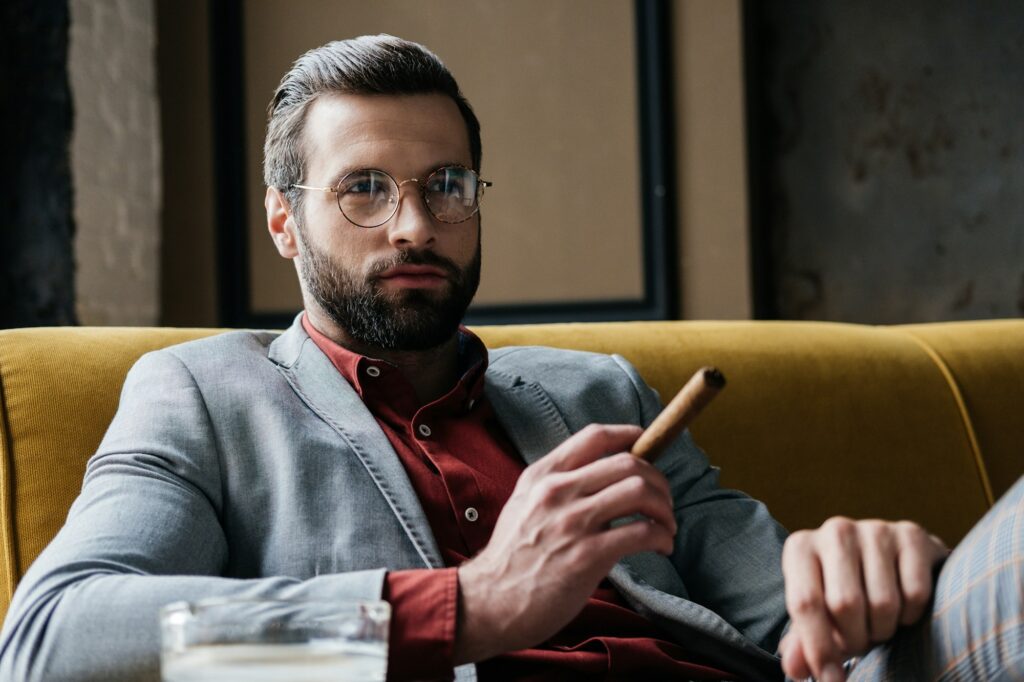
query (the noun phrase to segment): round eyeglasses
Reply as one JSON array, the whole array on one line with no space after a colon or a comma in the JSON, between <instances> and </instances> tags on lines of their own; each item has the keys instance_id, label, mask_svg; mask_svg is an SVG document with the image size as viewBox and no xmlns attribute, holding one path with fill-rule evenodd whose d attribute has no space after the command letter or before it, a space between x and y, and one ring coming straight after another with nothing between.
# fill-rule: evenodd
<instances>
[{"instance_id":1,"label":"round eyeglasses","mask_svg":"<svg viewBox=\"0 0 1024 682\"><path fill-rule=\"evenodd\" d=\"M398 210L401 186L411 182L417 184L426 207L432 216L442 222L452 224L464 222L477 213L485 188L494 184L480 178L476 172L468 168L452 165L436 169L423 181L413 178L398 182L386 172L378 169L361 169L350 172L334 187L320 187L292 184L292 188L330 192L335 193L340 211L347 220L360 227L371 228L382 225L392 218Z\"/></svg>"}]
</instances>

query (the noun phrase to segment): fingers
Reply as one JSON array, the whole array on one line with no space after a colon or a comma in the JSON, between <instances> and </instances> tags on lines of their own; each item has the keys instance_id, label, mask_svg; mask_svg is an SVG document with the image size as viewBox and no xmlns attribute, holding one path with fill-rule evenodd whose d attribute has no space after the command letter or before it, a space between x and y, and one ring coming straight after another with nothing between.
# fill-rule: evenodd
<instances>
[{"instance_id":1,"label":"fingers","mask_svg":"<svg viewBox=\"0 0 1024 682\"><path fill-rule=\"evenodd\" d=\"M524 486L533 490L534 494L543 499L540 503L553 509L603 491L615 484L632 479L636 479L627 485L636 486L634 500L637 504L660 500L671 514L672 498L669 484L664 475L649 463L625 452L602 458L573 470L549 472L538 470ZM645 512L638 508L624 511L621 515ZM604 518L601 523L607 522L611 518ZM615 510L622 509L616 505Z\"/></svg>"},{"instance_id":2,"label":"fingers","mask_svg":"<svg viewBox=\"0 0 1024 682\"><path fill-rule=\"evenodd\" d=\"M548 497L557 499L564 522L579 532L586 534L602 533L613 520L638 514L665 528L668 534L667 540L654 547L644 547L669 555L673 549L673 540L677 527L669 485L663 474L646 462L624 452L591 463L573 471L552 474L538 484L538 489Z\"/></svg>"},{"instance_id":3,"label":"fingers","mask_svg":"<svg viewBox=\"0 0 1024 682\"><path fill-rule=\"evenodd\" d=\"M670 503L672 498L668 482L664 475L648 462L624 452L596 461L568 474L575 480L582 495L589 495L600 491L612 484L632 476L642 477L652 488L651 493L659 496Z\"/></svg>"},{"instance_id":4,"label":"fingers","mask_svg":"<svg viewBox=\"0 0 1024 682\"><path fill-rule=\"evenodd\" d=\"M917 622L923 615L931 599L933 587L932 569L938 559L944 555L944 547L939 544L918 525L908 522L901 522L893 525L898 546L898 558L899 588L902 595L902 608L899 618L900 625L910 625Z\"/></svg>"},{"instance_id":5,"label":"fingers","mask_svg":"<svg viewBox=\"0 0 1024 682\"><path fill-rule=\"evenodd\" d=\"M595 530L619 518L640 514L665 527L673 537L677 529L670 498L651 481L642 476L633 475L611 484L580 502L580 514L585 515L590 529ZM664 553L671 553L672 546L671 542Z\"/></svg>"},{"instance_id":6,"label":"fingers","mask_svg":"<svg viewBox=\"0 0 1024 682\"><path fill-rule=\"evenodd\" d=\"M817 547L822 563L822 569L825 579L825 604L842 643L842 653L864 651L868 646L866 603L861 567L861 553L857 524L849 519L838 517L826 521L822 526Z\"/></svg>"},{"instance_id":7,"label":"fingers","mask_svg":"<svg viewBox=\"0 0 1024 682\"><path fill-rule=\"evenodd\" d=\"M812 672L805 659L799 638L792 631L784 637L779 646L779 652L782 658L782 666L785 673L789 678L798 679L808 678L812 676Z\"/></svg>"},{"instance_id":8,"label":"fingers","mask_svg":"<svg viewBox=\"0 0 1024 682\"><path fill-rule=\"evenodd\" d=\"M538 461L539 469L542 473L573 470L597 460L611 453L627 451L639 437L642 432L640 427L632 425L605 425L591 424L569 438L556 448L547 456Z\"/></svg>"},{"instance_id":9,"label":"fingers","mask_svg":"<svg viewBox=\"0 0 1024 682\"><path fill-rule=\"evenodd\" d=\"M816 676L820 676L827 663L841 661L842 655L833 637L834 627L826 609L825 590L822 569L813 532L801 531L791 535L784 545L782 563L785 580L785 598L787 609L792 619L791 632L798 636L802 646L802 653L806 664Z\"/></svg>"},{"instance_id":10,"label":"fingers","mask_svg":"<svg viewBox=\"0 0 1024 682\"><path fill-rule=\"evenodd\" d=\"M642 430L635 427L616 425L591 425L566 441L549 455L527 469L531 476L521 478L521 486L530 490L538 506L567 515L568 523L574 523L587 532L595 532L614 519L639 514L645 515L670 529L673 534L676 530L670 486L664 475L648 462L624 452L608 456L609 451L629 447Z\"/></svg>"},{"instance_id":11,"label":"fingers","mask_svg":"<svg viewBox=\"0 0 1024 682\"><path fill-rule=\"evenodd\" d=\"M628 425L590 425L567 440L548 455L529 467L521 477L506 509L522 505L524 511L534 509L556 522L552 529L553 537L584 539L605 532L611 521L639 514L648 518L643 522L663 528L658 544L641 548L670 554L674 545L673 539L677 529L670 486L664 475L649 463L625 452L642 432L641 428Z\"/></svg>"},{"instance_id":12,"label":"fingers","mask_svg":"<svg viewBox=\"0 0 1024 682\"><path fill-rule=\"evenodd\" d=\"M559 509L564 524L576 532L596 539L594 550L597 554L619 557L639 551L655 551L665 554L672 554L677 526L669 480L648 462L621 451L609 457L608 453L627 450L642 432L638 427L613 425L591 425L568 439L540 463L548 465L536 472L539 477L530 482L544 506ZM647 517L641 520L611 529L607 527L611 521L637 514Z\"/></svg>"},{"instance_id":13,"label":"fingers","mask_svg":"<svg viewBox=\"0 0 1024 682\"><path fill-rule=\"evenodd\" d=\"M860 525L860 539L861 557L868 610L869 641L876 643L886 641L893 636L898 625L902 607L901 591L895 561L896 551L895 540L888 524L880 521L866 521Z\"/></svg>"},{"instance_id":14,"label":"fingers","mask_svg":"<svg viewBox=\"0 0 1024 682\"><path fill-rule=\"evenodd\" d=\"M786 593L786 604L792 619L790 634L780 646L786 672L793 677L812 675L823 680L842 674L833 668L849 655L862 653L874 644L891 639L900 624L912 624L921 618L929 604L933 589L933 566L949 552L942 543L912 522L854 521L839 517L828 520L819 530L795 532L785 543L782 559Z\"/></svg>"},{"instance_id":15,"label":"fingers","mask_svg":"<svg viewBox=\"0 0 1024 682\"><path fill-rule=\"evenodd\" d=\"M862 641L856 629L849 630L844 623L840 630L849 645L848 651L855 653L865 650L870 644L885 641L892 637L898 625L909 625L920 619L929 603L933 587L932 567L937 559L945 555L946 549L938 539L927 534L919 525L909 522L892 523L874 520L855 523L858 542L857 551L863 575L863 589L866 603L867 635ZM840 580L849 578L836 572Z\"/></svg>"},{"instance_id":16,"label":"fingers","mask_svg":"<svg viewBox=\"0 0 1024 682\"><path fill-rule=\"evenodd\" d=\"M646 520L638 520L611 528L590 537L585 550L589 555L613 557L611 564L624 556L646 551L658 551L665 554L670 553L674 542L674 532L662 524Z\"/></svg>"}]
</instances>

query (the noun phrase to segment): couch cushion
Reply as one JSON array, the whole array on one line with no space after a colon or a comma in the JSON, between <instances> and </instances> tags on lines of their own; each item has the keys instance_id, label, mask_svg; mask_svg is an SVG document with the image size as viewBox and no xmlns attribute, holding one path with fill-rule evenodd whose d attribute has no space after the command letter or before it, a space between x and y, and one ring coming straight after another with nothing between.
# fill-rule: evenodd
<instances>
[{"instance_id":1,"label":"couch cushion","mask_svg":"<svg viewBox=\"0 0 1024 682\"><path fill-rule=\"evenodd\" d=\"M62 526L68 510L80 490L86 462L95 451L117 407L121 386L130 367L144 352L215 333L213 330L86 328L36 328L0 332L0 504L3 510L0 526L4 554L0 558L0 614L2 618L17 581L31 563Z\"/></svg>"},{"instance_id":2,"label":"couch cushion","mask_svg":"<svg viewBox=\"0 0 1024 682\"><path fill-rule=\"evenodd\" d=\"M625 355L667 401L701 365L716 364L730 383L693 426L694 437L721 469L723 482L765 501L774 515L790 529L816 526L829 516L909 518L920 522L951 544L959 540L990 505L959 407L941 371L920 345L905 333L891 328L829 323L764 322L654 322L493 327L476 330L491 345L538 343Z\"/></svg>"},{"instance_id":3,"label":"couch cushion","mask_svg":"<svg viewBox=\"0 0 1024 682\"><path fill-rule=\"evenodd\" d=\"M997 500L1024 472L1024 386L1024 320L993 320L964 323L944 323L909 325L899 328L918 339L935 352L938 361L946 366L962 397L965 408L969 414L985 464L994 496Z\"/></svg>"}]
</instances>

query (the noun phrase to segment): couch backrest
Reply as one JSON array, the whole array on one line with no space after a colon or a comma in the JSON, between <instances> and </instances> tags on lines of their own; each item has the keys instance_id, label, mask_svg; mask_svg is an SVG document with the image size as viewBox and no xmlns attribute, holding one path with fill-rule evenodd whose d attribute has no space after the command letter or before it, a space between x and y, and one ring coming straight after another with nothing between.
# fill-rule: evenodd
<instances>
[{"instance_id":1,"label":"couch backrest","mask_svg":"<svg viewBox=\"0 0 1024 682\"><path fill-rule=\"evenodd\" d=\"M0 617L5 614L16 583L64 523L68 509L80 490L86 462L95 451L115 411L126 374L137 359L146 352L214 333L218 330L63 327L0 331L0 536Z\"/></svg>"},{"instance_id":2,"label":"couch backrest","mask_svg":"<svg viewBox=\"0 0 1024 682\"><path fill-rule=\"evenodd\" d=\"M967 323L906 325L899 329L915 338L946 376L951 388L958 393L985 465L995 498L999 498L1024 472L1024 346L1024 319Z\"/></svg>"},{"instance_id":3,"label":"couch backrest","mask_svg":"<svg viewBox=\"0 0 1024 682\"><path fill-rule=\"evenodd\" d=\"M991 503L991 493L1004 491L1024 470L1024 421L1018 416L1024 401L1024 320L899 327L873 327L822 323L712 322L622 323L499 326L475 329L488 345L540 344L626 355L663 397L670 398L700 365L715 364L724 371L730 384L693 427L696 438L723 472L723 482L765 500L775 515L790 528L809 527L834 514L916 519L950 542L956 542ZM19 578L60 527L80 487L86 461L95 450L115 410L125 374L138 357L150 350L208 335L218 330L90 328L50 328L0 331L0 601L1 618Z\"/></svg>"},{"instance_id":4,"label":"couch backrest","mask_svg":"<svg viewBox=\"0 0 1024 682\"><path fill-rule=\"evenodd\" d=\"M830 323L776 322L684 322L491 327L481 334L491 346L539 342L560 347L622 353L667 400L701 365L714 364L727 376L728 386L693 425L694 437L722 472L722 482L766 501L774 515L790 529L815 526L829 516L909 518L920 522L951 544L959 540L999 495L1024 471L1024 420L1018 416L1024 400L1024 319L883 327Z\"/></svg>"}]
</instances>

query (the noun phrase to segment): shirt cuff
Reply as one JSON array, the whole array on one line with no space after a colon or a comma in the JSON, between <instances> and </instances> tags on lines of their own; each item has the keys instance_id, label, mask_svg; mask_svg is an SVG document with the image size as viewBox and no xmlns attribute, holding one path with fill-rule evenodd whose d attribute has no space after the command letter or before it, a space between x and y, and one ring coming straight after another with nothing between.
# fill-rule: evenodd
<instances>
[{"instance_id":1,"label":"shirt cuff","mask_svg":"<svg viewBox=\"0 0 1024 682\"><path fill-rule=\"evenodd\" d=\"M457 567L442 569L415 569L389 572L384 582L384 597L391 605L391 614L387 681L402 682L409 680L453 679L454 651L458 590Z\"/></svg>"}]
</instances>

